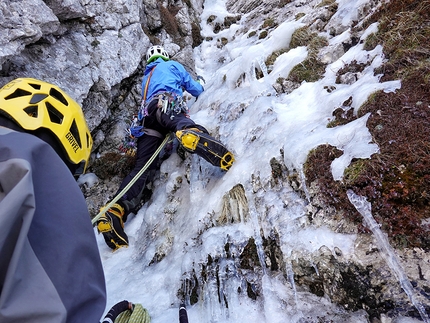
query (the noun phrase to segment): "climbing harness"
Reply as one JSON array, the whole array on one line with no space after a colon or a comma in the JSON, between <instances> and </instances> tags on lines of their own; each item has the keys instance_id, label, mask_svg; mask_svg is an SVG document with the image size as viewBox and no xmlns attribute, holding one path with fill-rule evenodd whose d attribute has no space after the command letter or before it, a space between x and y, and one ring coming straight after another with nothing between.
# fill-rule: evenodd
<instances>
[{"instance_id":1,"label":"climbing harness","mask_svg":"<svg viewBox=\"0 0 430 323\"><path fill-rule=\"evenodd\" d=\"M161 113L165 113L165 114L169 115L171 120L178 114L183 113L188 116L189 112L189 108L183 100L181 96L171 92L162 92L155 96L156 99L158 99L157 108L157 119L161 118Z\"/></svg>"},{"instance_id":2,"label":"climbing harness","mask_svg":"<svg viewBox=\"0 0 430 323\"><path fill-rule=\"evenodd\" d=\"M115 198L102 209L100 211L92 220L92 224L95 225L99 218L115 204L130 188L139 178L144 172L151 164L166 144L170 138L170 134L168 134L160 145L148 161L142 168L132 179L124 188L120 193L115 196Z\"/></svg>"},{"instance_id":3,"label":"climbing harness","mask_svg":"<svg viewBox=\"0 0 430 323\"><path fill-rule=\"evenodd\" d=\"M157 101L156 117L158 122L162 124L161 119L161 114L163 113L168 115L172 121L177 114L183 113L187 116L189 116L189 109L186 103L183 99L182 96L172 92L166 91L161 91L152 95L151 99L147 101L147 94L150 80L156 67L155 65L151 71L146 82L143 93L142 101L137 115L133 116L131 124L128 130L128 137L134 139L146 134L162 138L163 136L157 131L150 129L144 127L144 118L149 115L148 108L154 101ZM123 145L124 146L127 150L127 145ZM128 141L128 145L131 145Z\"/></svg>"},{"instance_id":4,"label":"climbing harness","mask_svg":"<svg viewBox=\"0 0 430 323\"><path fill-rule=\"evenodd\" d=\"M172 121L177 114L183 113L187 116L189 116L189 109L186 103L180 95L170 92L166 91L162 91L154 94L151 99L147 102L143 100L138 116L137 122L142 122L143 124L144 117L149 115L148 108L155 100L157 102L157 106L156 115L157 121L161 123L161 113L167 114ZM142 130L146 131L147 129Z\"/></svg>"}]
</instances>

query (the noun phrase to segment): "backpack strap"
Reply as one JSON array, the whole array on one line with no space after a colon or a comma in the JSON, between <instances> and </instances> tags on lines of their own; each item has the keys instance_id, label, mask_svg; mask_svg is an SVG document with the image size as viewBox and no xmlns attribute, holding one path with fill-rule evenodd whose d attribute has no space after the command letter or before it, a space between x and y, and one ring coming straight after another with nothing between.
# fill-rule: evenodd
<instances>
[{"instance_id":1,"label":"backpack strap","mask_svg":"<svg viewBox=\"0 0 430 323\"><path fill-rule=\"evenodd\" d=\"M154 66L151 71L146 82L144 89L144 91L140 108L138 112L138 120L139 122L143 120L145 116L149 115L148 114L148 113L146 105L147 93L149 85L150 80L153 73L156 67L157 66Z\"/></svg>"},{"instance_id":2,"label":"backpack strap","mask_svg":"<svg viewBox=\"0 0 430 323\"><path fill-rule=\"evenodd\" d=\"M145 85L143 97L143 102L145 103L146 101L148 88L151 77L156 67L157 66L154 66L149 75L149 76Z\"/></svg>"}]
</instances>

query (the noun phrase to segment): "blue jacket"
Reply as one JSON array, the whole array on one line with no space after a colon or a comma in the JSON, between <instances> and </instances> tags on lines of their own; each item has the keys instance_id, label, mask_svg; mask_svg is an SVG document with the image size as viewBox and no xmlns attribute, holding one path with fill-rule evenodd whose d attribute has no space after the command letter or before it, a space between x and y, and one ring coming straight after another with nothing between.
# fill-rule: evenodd
<instances>
[{"instance_id":1,"label":"blue jacket","mask_svg":"<svg viewBox=\"0 0 430 323\"><path fill-rule=\"evenodd\" d=\"M142 97L144 97L144 93L147 80L153 68L156 67L153 72L150 80L146 97L146 101L149 101L154 94L161 91L166 91L175 93L182 97L184 89L192 95L198 97L204 90L202 85L198 82L192 79L191 75L185 70L184 66L173 60L165 61L161 58L158 59L150 63L146 67L142 83Z\"/></svg>"}]
</instances>

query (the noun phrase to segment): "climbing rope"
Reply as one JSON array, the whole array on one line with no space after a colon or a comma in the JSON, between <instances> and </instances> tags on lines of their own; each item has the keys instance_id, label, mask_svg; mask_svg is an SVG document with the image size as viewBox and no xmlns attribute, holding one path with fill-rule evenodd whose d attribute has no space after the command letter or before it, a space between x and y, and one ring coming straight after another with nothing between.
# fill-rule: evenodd
<instances>
[{"instance_id":1,"label":"climbing rope","mask_svg":"<svg viewBox=\"0 0 430 323\"><path fill-rule=\"evenodd\" d=\"M150 323L150 317L147 310L140 304L135 304L134 307L133 311L129 310L127 310L118 315L119 316L115 319L115 323Z\"/></svg>"},{"instance_id":2,"label":"climbing rope","mask_svg":"<svg viewBox=\"0 0 430 323\"><path fill-rule=\"evenodd\" d=\"M101 216L123 196L138 179L143 173L151 164L169 140L170 134L167 134L164 140L145 165L142 168L133 178L121 192L116 195L114 199L103 208L101 210L92 220L92 223L94 226Z\"/></svg>"}]
</instances>

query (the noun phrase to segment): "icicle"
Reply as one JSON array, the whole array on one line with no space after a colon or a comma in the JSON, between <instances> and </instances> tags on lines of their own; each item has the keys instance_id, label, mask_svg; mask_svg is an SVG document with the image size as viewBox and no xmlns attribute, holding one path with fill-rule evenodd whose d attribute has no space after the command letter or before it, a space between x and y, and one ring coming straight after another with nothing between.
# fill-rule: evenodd
<instances>
[{"instance_id":1,"label":"icicle","mask_svg":"<svg viewBox=\"0 0 430 323\"><path fill-rule=\"evenodd\" d=\"M294 280L294 272L292 268L292 266L290 262L289 261L286 265L286 267L287 277L292 287L295 301L297 307L298 309L298 304L297 291L296 286Z\"/></svg>"},{"instance_id":2,"label":"icicle","mask_svg":"<svg viewBox=\"0 0 430 323\"><path fill-rule=\"evenodd\" d=\"M249 209L250 218L254 228L255 232L254 239L257 251L258 256L263 272L264 275L266 275L267 271L265 260L265 253L262 244L262 239L260 233L259 235L259 230L260 226L258 218L258 214L251 200L250 202Z\"/></svg>"},{"instance_id":3,"label":"icicle","mask_svg":"<svg viewBox=\"0 0 430 323\"><path fill-rule=\"evenodd\" d=\"M255 70L255 61L252 61L251 64L251 69L250 73L252 81L257 80L257 78Z\"/></svg>"},{"instance_id":4,"label":"icicle","mask_svg":"<svg viewBox=\"0 0 430 323\"><path fill-rule=\"evenodd\" d=\"M348 190L347 194L350 201L364 218L366 224L374 234L381 249L385 260L398 279L401 286L404 290L413 304L417 309L421 316L424 322L429 323L430 321L428 316L422 304L417 300L415 291L401 265L397 255L391 246L386 236L381 230L379 225L371 214L371 205L364 197L356 195L352 190Z\"/></svg>"},{"instance_id":5,"label":"icicle","mask_svg":"<svg viewBox=\"0 0 430 323\"><path fill-rule=\"evenodd\" d=\"M299 172L301 183L302 188L305 193L306 198L309 203L310 201L310 195L306 185L306 178L303 171L303 168L301 168Z\"/></svg>"},{"instance_id":6,"label":"icicle","mask_svg":"<svg viewBox=\"0 0 430 323\"><path fill-rule=\"evenodd\" d=\"M258 57L257 60L264 77L264 83L265 89L264 89L262 94L266 95L270 94L272 96L276 96L276 94L277 94L275 90L268 80L269 73L268 70L267 65L266 65L263 57Z\"/></svg>"},{"instance_id":7,"label":"icicle","mask_svg":"<svg viewBox=\"0 0 430 323\"><path fill-rule=\"evenodd\" d=\"M267 270L265 260L265 253L263 248L262 245L261 237L259 235L255 237L255 242L260 263L262 267L263 273L265 276L267 272Z\"/></svg>"},{"instance_id":8,"label":"icicle","mask_svg":"<svg viewBox=\"0 0 430 323\"><path fill-rule=\"evenodd\" d=\"M318 268L315 263L311 262L311 264L315 271L318 277L319 276L320 276Z\"/></svg>"},{"instance_id":9,"label":"icicle","mask_svg":"<svg viewBox=\"0 0 430 323\"><path fill-rule=\"evenodd\" d=\"M257 61L261 69L264 76L264 77L268 76L268 70L266 65L263 59L263 57L259 57L258 56Z\"/></svg>"}]
</instances>

